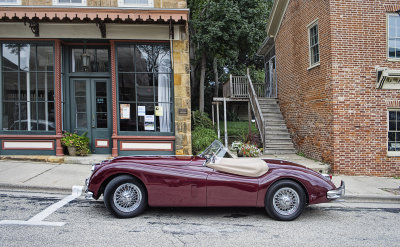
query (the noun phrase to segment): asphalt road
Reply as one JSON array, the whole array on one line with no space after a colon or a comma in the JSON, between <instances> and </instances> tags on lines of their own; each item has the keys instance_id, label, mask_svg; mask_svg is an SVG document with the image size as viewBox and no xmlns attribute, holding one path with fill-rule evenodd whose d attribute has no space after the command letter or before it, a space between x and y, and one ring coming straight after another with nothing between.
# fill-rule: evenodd
<instances>
[{"instance_id":1,"label":"asphalt road","mask_svg":"<svg viewBox=\"0 0 400 247\"><path fill-rule=\"evenodd\" d=\"M86 201L82 196L71 201L47 216L44 222L65 222L64 226L42 226L17 224L13 225L5 225L0 223L0 246L253 246L400 246L399 224L400 220L400 203L380 203L342 202L309 206L297 220L290 222L280 222L270 219L263 209L245 208L150 208L141 216L130 219L115 219L106 209L102 201ZM69 195L44 193L5 191L0 191L0 220L12 220L27 221L47 208Z\"/></svg>"}]
</instances>

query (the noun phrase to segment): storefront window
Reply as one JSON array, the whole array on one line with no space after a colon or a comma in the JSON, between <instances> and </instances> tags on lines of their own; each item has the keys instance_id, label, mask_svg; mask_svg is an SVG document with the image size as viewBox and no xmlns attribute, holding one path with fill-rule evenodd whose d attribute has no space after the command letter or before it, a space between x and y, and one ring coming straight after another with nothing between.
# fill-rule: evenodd
<instances>
[{"instance_id":1,"label":"storefront window","mask_svg":"<svg viewBox=\"0 0 400 247\"><path fill-rule=\"evenodd\" d=\"M119 93L119 104L120 116L119 123L120 131L135 131L158 132L173 132L172 115L173 108L172 101L172 74L170 49L168 44L150 44L122 45L117 46L118 85Z\"/></svg>"},{"instance_id":2,"label":"storefront window","mask_svg":"<svg viewBox=\"0 0 400 247\"><path fill-rule=\"evenodd\" d=\"M23 131L51 131L55 129L54 118L54 49L52 45L13 43L1 44L1 68L0 72L2 81L2 108L3 112L2 121L2 129L8 131L14 130Z\"/></svg>"}]
</instances>

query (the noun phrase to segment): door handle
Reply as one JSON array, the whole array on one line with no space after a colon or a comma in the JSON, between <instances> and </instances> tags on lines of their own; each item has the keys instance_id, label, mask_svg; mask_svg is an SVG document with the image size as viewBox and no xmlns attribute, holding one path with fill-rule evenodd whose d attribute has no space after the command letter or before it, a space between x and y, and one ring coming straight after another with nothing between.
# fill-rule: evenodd
<instances>
[{"instance_id":1,"label":"door handle","mask_svg":"<svg viewBox=\"0 0 400 247\"><path fill-rule=\"evenodd\" d=\"M95 128L95 116L96 115L92 114L92 128Z\"/></svg>"}]
</instances>

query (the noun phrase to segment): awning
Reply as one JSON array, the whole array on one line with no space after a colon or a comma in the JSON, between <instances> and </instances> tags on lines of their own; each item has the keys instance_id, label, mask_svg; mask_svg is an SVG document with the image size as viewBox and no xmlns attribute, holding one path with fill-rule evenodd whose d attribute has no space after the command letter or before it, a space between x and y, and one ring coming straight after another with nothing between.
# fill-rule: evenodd
<instances>
[{"instance_id":1,"label":"awning","mask_svg":"<svg viewBox=\"0 0 400 247\"><path fill-rule=\"evenodd\" d=\"M188 17L189 13L189 9L132 9L110 8L62 8L44 7L40 8L36 7L0 7L0 22L21 22L28 23L34 34L38 37L39 35L39 23L47 22L62 23L96 23L99 27L104 39L106 35L105 24L109 23L130 24L168 24L172 27L173 24L187 24Z\"/></svg>"}]
</instances>

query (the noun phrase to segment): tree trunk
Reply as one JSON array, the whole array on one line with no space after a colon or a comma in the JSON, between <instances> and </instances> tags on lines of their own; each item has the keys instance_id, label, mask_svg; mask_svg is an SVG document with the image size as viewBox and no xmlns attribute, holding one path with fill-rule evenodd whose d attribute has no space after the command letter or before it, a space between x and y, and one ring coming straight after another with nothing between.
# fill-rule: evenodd
<instances>
[{"instance_id":1,"label":"tree trunk","mask_svg":"<svg viewBox=\"0 0 400 247\"><path fill-rule=\"evenodd\" d=\"M199 108L200 112L204 112L204 85L205 81L206 63L206 56L205 52L202 53L201 68L200 82L199 97Z\"/></svg>"},{"instance_id":2,"label":"tree trunk","mask_svg":"<svg viewBox=\"0 0 400 247\"><path fill-rule=\"evenodd\" d=\"M215 84L214 97L218 97L219 88L218 73L218 67L217 58L215 57L214 56L213 63L214 78Z\"/></svg>"}]
</instances>

